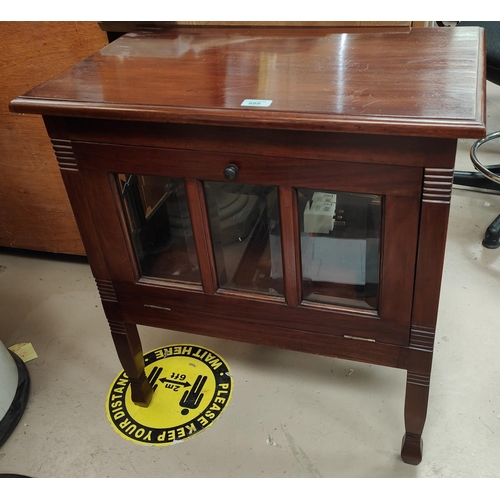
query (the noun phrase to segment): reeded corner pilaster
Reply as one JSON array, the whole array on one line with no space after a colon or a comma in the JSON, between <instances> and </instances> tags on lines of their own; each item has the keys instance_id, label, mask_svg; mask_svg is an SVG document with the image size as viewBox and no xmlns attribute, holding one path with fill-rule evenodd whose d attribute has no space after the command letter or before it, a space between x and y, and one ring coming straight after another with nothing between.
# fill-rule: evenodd
<instances>
[{"instance_id":1,"label":"reeded corner pilaster","mask_svg":"<svg viewBox=\"0 0 500 500\"><path fill-rule=\"evenodd\" d=\"M99 294L102 301L117 302L117 299L114 287L112 281L100 279L95 279Z\"/></svg>"},{"instance_id":2,"label":"reeded corner pilaster","mask_svg":"<svg viewBox=\"0 0 500 500\"><path fill-rule=\"evenodd\" d=\"M424 173L424 180L422 198L422 203L439 204L449 205L451 200L453 177L453 169L437 168L425 168Z\"/></svg>"},{"instance_id":3,"label":"reeded corner pilaster","mask_svg":"<svg viewBox=\"0 0 500 500\"><path fill-rule=\"evenodd\" d=\"M78 169L76 160L70 140L66 139L51 139L52 146L58 163L61 170L66 170L77 171Z\"/></svg>"},{"instance_id":4,"label":"reeded corner pilaster","mask_svg":"<svg viewBox=\"0 0 500 500\"><path fill-rule=\"evenodd\" d=\"M415 349L420 351L429 352L433 352L434 341L435 337L435 330L431 328L420 326L415 326L415 325L411 327L410 337L410 341L409 345L411 349Z\"/></svg>"}]
</instances>

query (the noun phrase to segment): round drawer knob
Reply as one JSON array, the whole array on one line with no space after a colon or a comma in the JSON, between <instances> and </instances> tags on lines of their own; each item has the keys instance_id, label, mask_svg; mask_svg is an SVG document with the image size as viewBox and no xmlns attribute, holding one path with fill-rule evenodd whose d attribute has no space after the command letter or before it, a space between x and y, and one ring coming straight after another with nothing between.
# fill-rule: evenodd
<instances>
[{"instance_id":1,"label":"round drawer knob","mask_svg":"<svg viewBox=\"0 0 500 500\"><path fill-rule=\"evenodd\" d=\"M233 164L230 164L225 168L223 173L224 173L225 178L229 180L233 180L235 179L237 175L239 170L237 166Z\"/></svg>"}]
</instances>

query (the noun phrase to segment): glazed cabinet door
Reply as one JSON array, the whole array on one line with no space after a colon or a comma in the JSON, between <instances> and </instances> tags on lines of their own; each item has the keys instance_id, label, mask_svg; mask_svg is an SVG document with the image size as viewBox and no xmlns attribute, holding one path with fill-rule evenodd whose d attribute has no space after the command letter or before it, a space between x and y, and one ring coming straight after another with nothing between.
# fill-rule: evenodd
<instances>
[{"instance_id":1,"label":"glazed cabinet door","mask_svg":"<svg viewBox=\"0 0 500 500\"><path fill-rule=\"evenodd\" d=\"M146 317L145 308L152 314L183 313L188 324L190 316L219 317L304 331L406 345L409 333L419 218L422 171L417 168L329 161L81 143L73 143L89 202L120 303L130 316Z\"/></svg>"}]
</instances>

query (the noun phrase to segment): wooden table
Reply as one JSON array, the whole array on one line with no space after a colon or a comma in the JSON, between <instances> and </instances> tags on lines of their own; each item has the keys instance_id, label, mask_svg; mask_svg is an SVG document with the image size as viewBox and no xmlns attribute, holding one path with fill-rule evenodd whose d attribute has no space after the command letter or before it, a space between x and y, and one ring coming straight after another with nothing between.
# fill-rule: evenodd
<instances>
[{"instance_id":1,"label":"wooden table","mask_svg":"<svg viewBox=\"0 0 500 500\"><path fill-rule=\"evenodd\" d=\"M408 33L340 34L331 28L211 28L185 27L161 31L140 31L124 35L98 53L10 103L13 111L42 114L56 154L121 362L130 379L134 402L147 407L153 394L144 371L142 350L136 323L377 364L408 370L402 460L419 464L426 411L457 138L477 138L485 135L484 33L478 28L414 29Z\"/></svg>"}]
</instances>

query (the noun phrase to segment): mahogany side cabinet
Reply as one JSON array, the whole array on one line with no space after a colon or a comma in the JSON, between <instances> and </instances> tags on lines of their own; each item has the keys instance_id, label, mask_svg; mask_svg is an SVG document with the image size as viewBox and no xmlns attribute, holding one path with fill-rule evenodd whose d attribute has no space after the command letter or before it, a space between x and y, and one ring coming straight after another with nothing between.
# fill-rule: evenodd
<instances>
[{"instance_id":1,"label":"mahogany side cabinet","mask_svg":"<svg viewBox=\"0 0 500 500\"><path fill-rule=\"evenodd\" d=\"M480 28L418 28L405 33L341 33L332 28L211 28L195 26L127 33L92 56L11 102L11 111L42 114L79 227L120 360L131 382L133 402L147 407L153 394L146 376L137 324L164 328L387 366L407 370L402 459L416 465L422 458L422 434L426 414L457 139L485 136L485 93L484 34Z\"/></svg>"}]
</instances>

